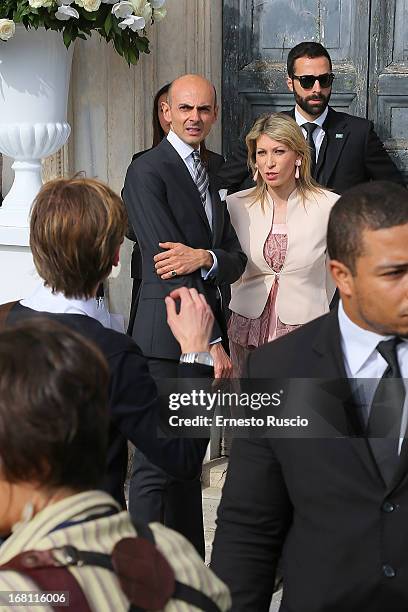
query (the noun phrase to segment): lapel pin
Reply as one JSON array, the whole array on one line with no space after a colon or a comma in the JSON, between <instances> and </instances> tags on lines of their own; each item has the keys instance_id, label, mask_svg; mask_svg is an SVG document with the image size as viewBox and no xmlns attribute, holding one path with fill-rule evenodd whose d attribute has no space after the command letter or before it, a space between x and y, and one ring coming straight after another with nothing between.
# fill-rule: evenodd
<instances>
[{"instance_id":1,"label":"lapel pin","mask_svg":"<svg viewBox=\"0 0 408 612\"><path fill-rule=\"evenodd\" d=\"M343 133L336 133L335 138L338 139L342 139L343 137Z\"/></svg>"}]
</instances>

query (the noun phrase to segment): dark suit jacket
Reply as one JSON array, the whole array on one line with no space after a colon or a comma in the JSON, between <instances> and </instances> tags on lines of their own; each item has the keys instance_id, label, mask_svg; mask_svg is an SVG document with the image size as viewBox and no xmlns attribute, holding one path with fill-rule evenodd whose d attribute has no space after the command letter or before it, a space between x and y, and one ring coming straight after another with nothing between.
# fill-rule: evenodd
<instances>
[{"instance_id":1,"label":"dark suit jacket","mask_svg":"<svg viewBox=\"0 0 408 612\"><path fill-rule=\"evenodd\" d=\"M152 462L166 470L171 475L181 479L195 479L201 472L202 463L209 439L165 438L158 437L159 422L159 412L162 406L155 383L149 373L146 359L132 339L125 335L104 327L96 320L86 316L77 314L54 314L38 312L16 304L8 314L7 325L26 319L41 316L60 322L96 344L107 360L110 372L109 395L110 422L109 429L109 443L106 475L102 486L125 508L124 488L128 459L127 441L129 440L149 458ZM212 369L206 366L181 364L179 370L179 377L202 378L212 374Z\"/></svg>"},{"instance_id":2,"label":"dark suit jacket","mask_svg":"<svg viewBox=\"0 0 408 612\"><path fill-rule=\"evenodd\" d=\"M130 223L129 222L128 227L126 234L126 237L134 242L131 259L131 278L141 280L142 278L142 259L140 249L138 244L136 235ZM143 155L152 149L149 149L140 151L136 153L132 156L132 162L139 157ZM122 193L122 199L123 197L123 191Z\"/></svg>"},{"instance_id":3,"label":"dark suit jacket","mask_svg":"<svg viewBox=\"0 0 408 612\"><path fill-rule=\"evenodd\" d=\"M231 589L234 612L267 612L272 594L276 566L282 552L284 589L280 612L406 612L408 608L408 531L405 508L408 503L408 444L403 444L399 467L391 486L386 487L365 439L361 437L342 437L348 433L359 433L355 407L351 402L340 343L337 309L282 338L263 346L249 356L246 376L278 378L341 378L339 395L324 394L325 400L317 407L319 412L336 425L337 435L312 439L280 438L234 439L229 467L220 507L212 558L212 568ZM307 409L304 395L298 394L297 410L300 416ZM395 570L395 577L386 577L386 568L387 564Z\"/></svg>"},{"instance_id":4,"label":"dark suit jacket","mask_svg":"<svg viewBox=\"0 0 408 612\"><path fill-rule=\"evenodd\" d=\"M404 185L403 177L390 158L382 143L375 132L371 121L341 112L336 111L329 107L329 111L323 126L326 134L319 152L319 158L316 166L315 177L318 183L340 194L355 185L371 180L387 180ZM219 171L218 178L223 188L227 188L232 192L252 187L254 184L249 174L247 163L247 149L244 141L241 141L237 149ZM285 112L295 119L295 109Z\"/></svg>"},{"instance_id":5,"label":"dark suit jacket","mask_svg":"<svg viewBox=\"0 0 408 612\"><path fill-rule=\"evenodd\" d=\"M131 277L135 279L142 279L142 258L136 235L133 230L130 224L126 236L135 243L133 247L131 261ZM225 161L223 156L207 149L208 161L208 173L213 176L215 176ZM139 157L152 149L147 149L134 154L132 158L132 162Z\"/></svg>"},{"instance_id":6,"label":"dark suit jacket","mask_svg":"<svg viewBox=\"0 0 408 612\"><path fill-rule=\"evenodd\" d=\"M215 314L219 310L217 300L219 286L225 308L228 304L229 285L240 277L246 265L246 256L242 251L225 204L221 202L219 195L210 175L210 189L213 212L213 227L211 231L197 188L184 162L166 138L160 144L133 161L128 169L122 194L130 222L136 235L142 253L143 269L143 279L133 333L145 355L153 358L178 359L180 350L167 324L164 297L180 286L194 287L205 295ZM164 281L156 274L153 258L160 250L159 242L179 242L194 248L212 250L218 259L218 272L216 278L204 282L200 269L191 274ZM222 320L217 320L214 326L213 339L222 336Z\"/></svg>"}]
</instances>

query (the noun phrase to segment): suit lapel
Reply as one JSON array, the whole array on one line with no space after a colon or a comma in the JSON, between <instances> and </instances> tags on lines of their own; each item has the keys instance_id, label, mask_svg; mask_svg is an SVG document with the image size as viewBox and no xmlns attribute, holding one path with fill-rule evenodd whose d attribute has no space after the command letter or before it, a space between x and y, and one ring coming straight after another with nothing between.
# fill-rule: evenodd
<instances>
[{"instance_id":1,"label":"suit lapel","mask_svg":"<svg viewBox=\"0 0 408 612\"><path fill-rule=\"evenodd\" d=\"M326 186L336 166L339 157L349 135L349 129L346 122L338 117L337 113L329 106L328 114L325 121L322 126L325 132L325 134L319 151L319 155L314 173L314 176L319 183ZM295 111L295 107L288 111L282 111L286 114L296 120Z\"/></svg>"},{"instance_id":2,"label":"suit lapel","mask_svg":"<svg viewBox=\"0 0 408 612\"><path fill-rule=\"evenodd\" d=\"M331 410L333 414L329 414L325 417L344 435L349 436L355 435L360 432L360 427L355 409L351 401L352 393L345 370L340 341L340 334L338 320L337 309L333 309L325 318L313 345L313 350L320 356L319 377L323 379L323 388L332 400Z\"/></svg>"},{"instance_id":3,"label":"suit lapel","mask_svg":"<svg viewBox=\"0 0 408 612\"><path fill-rule=\"evenodd\" d=\"M327 140L327 133L325 133L322 143L320 147L318 158L316 166L314 173L314 178L318 177L326 154L328 138Z\"/></svg>"},{"instance_id":4,"label":"suit lapel","mask_svg":"<svg viewBox=\"0 0 408 612\"><path fill-rule=\"evenodd\" d=\"M324 185L327 185L336 166L340 155L349 135L349 129L346 122L342 119L339 119L336 112L329 107L329 111L326 119L323 125L325 131L325 135L320 150L316 170L317 181Z\"/></svg>"},{"instance_id":5,"label":"suit lapel","mask_svg":"<svg viewBox=\"0 0 408 612\"><path fill-rule=\"evenodd\" d=\"M224 163L225 161L222 155L215 153L211 150L207 150L208 160L208 171L211 176L212 174L214 179L215 178L219 170Z\"/></svg>"},{"instance_id":6,"label":"suit lapel","mask_svg":"<svg viewBox=\"0 0 408 612\"><path fill-rule=\"evenodd\" d=\"M373 458L367 442L363 437L363 432L358 413L357 407L354 401L352 390L345 369L340 337L337 308L334 308L326 317L313 346L313 350L322 357L322 368L320 376L328 378L326 390L333 399L339 401L342 406L346 422L346 430L347 439L352 449L358 456L372 477L383 482L381 475ZM342 411L337 410L336 423L332 423L340 432L341 420L339 415ZM336 401L332 404L336 406Z\"/></svg>"},{"instance_id":7,"label":"suit lapel","mask_svg":"<svg viewBox=\"0 0 408 612\"><path fill-rule=\"evenodd\" d=\"M403 482L402 481L408 477L408 442L407 438L404 438L402 445L401 451L397 468L393 478L387 490L387 494L389 493L399 485Z\"/></svg>"},{"instance_id":8,"label":"suit lapel","mask_svg":"<svg viewBox=\"0 0 408 612\"><path fill-rule=\"evenodd\" d=\"M347 378L344 363L340 340L340 332L338 320L338 310L335 308L326 316L313 345L313 350L320 355L329 357L324 361L324 371L323 376L332 377Z\"/></svg>"},{"instance_id":9,"label":"suit lapel","mask_svg":"<svg viewBox=\"0 0 408 612\"><path fill-rule=\"evenodd\" d=\"M185 197L188 198L189 203L198 215L206 227L207 232L210 237L212 232L209 225L207 217L196 185L186 165L183 160L171 144L170 144L165 137L157 147L162 149L162 153L166 156L168 163L173 166L175 174L180 177L180 180Z\"/></svg>"}]
</instances>

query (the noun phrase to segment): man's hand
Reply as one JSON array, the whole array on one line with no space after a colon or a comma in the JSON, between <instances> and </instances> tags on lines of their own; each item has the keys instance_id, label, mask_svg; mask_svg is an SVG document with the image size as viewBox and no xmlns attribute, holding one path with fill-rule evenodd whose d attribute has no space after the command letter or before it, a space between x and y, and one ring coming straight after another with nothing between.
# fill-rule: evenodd
<instances>
[{"instance_id":1,"label":"man's hand","mask_svg":"<svg viewBox=\"0 0 408 612\"><path fill-rule=\"evenodd\" d=\"M167 322L174 336L180 344L182 353L199 352L209 352L209 342L213 327L214 317L211 309L203 295L198 293L195 288L189 289L182 287L173 291L165 299L167 314ZM180 304L179 313L176 312L176 304L175 300L180 300Z\"/></svg>"},{"instance_id":2,"label":"man's hand","mask_svg":"<svg viewBox=\"0 0 408 612\"><path fill-rule=\"evenodd\" d=\"M167 250L154 256L156 272L162 279L166 280L171 278L175 275L171 273L175 271L178 276L189 274L201 268L210 269L213 264L213 259L211 254L207 251L203 249L194 249L181 243L166 242L158 244L162 248Z\"/></svg>"},{"instance_id":3,"label":"man's hand","mask_svg":"<svg viewBox=\"0 0 408 612\"><path fill-rule=\"evenodd\" d=\"M233 370L231 361L224 349L220 341L217 343L210 346L210 352L213 358L214 362L214 378L231 378Z\"/></svg>"}]
</instances>

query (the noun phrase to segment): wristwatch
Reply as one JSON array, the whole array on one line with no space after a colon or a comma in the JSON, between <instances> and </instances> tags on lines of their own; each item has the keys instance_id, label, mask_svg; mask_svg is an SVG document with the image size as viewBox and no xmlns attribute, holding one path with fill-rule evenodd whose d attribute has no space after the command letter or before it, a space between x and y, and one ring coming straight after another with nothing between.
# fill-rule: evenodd
<instances>
[{"instance_id":1,"label":"wristwatch","mask_svg":"<svg viewBox=\"0 0 408 612\"><path fill-rule=\"evenodd\" d=\"M208 352L192 352L186 353L181 354L180 359L180 363L191 364L199 364L208 366L213 367L214 363L211 354Z\"/></svg>"}]
</instances>

